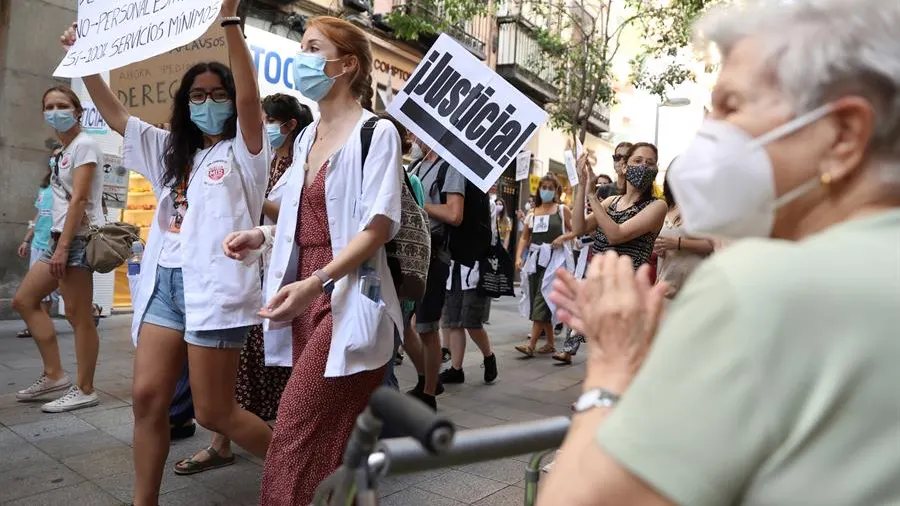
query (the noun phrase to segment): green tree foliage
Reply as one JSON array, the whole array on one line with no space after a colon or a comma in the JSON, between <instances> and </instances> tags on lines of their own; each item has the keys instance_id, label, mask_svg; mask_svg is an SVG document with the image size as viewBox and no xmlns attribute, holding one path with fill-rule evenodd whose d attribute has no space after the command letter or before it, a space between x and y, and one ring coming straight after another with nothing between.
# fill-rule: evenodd
<instances>
[{"instance_id":1,"label":"green tree foliage","mask_svg":"<svg viewBox=\"0 0 900 506\"><path fill-rule=\"evenodd\" d=\"M551 126L562 129L583 141L587 132L590 112L615 102L613 66L620 54L620 48L627 42L641 49L631 60L631 80L635 86L664 98L667 89L695 78L691 70L677 56L690 42L692 23L702 11L717 0L547 0L508 0L504 7L506 12L523 17L529 24L541 50L531 65L542 70L541 74L548 77L556 91L556 98L547 106ZM400 39L427 40L443 32L452 32L476 16L491 15L495 5L484 0L407 0L403 8L395 8L387 19Z\"/></svg>"}]
</instances>

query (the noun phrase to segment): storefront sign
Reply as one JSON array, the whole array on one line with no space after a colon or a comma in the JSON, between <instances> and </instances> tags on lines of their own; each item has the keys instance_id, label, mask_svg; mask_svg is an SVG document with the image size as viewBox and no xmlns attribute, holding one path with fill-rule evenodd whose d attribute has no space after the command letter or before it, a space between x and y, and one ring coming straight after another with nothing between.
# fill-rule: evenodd
<instances>
[{"instance_id":1,"label":"storefront sign","mask_svg":"<svg viewBox=\"0 0 900 506\"><path fill-rule=\"evenodd\" d=\"M404 83L410 79L410 72L392 64L389 62L378 58L374 58L373 67L376 72L388 75L395 79L398 79Z\"/></svg>"},{"instance_id":2,"label":"storefront sign","mask_svg":"<svg viewBox=\"0 0 900 506\"><path fill-rule=\"evenodd\" d=\"M536 175L530 175L528 179L529 179L529 185L530 195L535 195L537 192L541 181L541 177Z\"/></svg>"},{"instance_id":3,"label":"storefront sign","mask_svg":"<svg viewBox=\"0 0 900 506\"><path fill-rule=\"evenodd\" d=\"M108 208L125 209L128 189L128 170L123 166L121 157L115 155L103 154L102 164L103 172L103 197Z\"/></svg>"},{"instance_id":4,"label":"storefront sign","mask_svg":"<svg viewBox=\"0 0 900 506\"><path fill-rule=\"evenodd\" d=\"M96 108L92 101L82 101L82 106L84 111L81 118L81 126L83 131L90 134L97 135L101 135L109 133L109 127Z\"/></svg>"},{"instance_id":5,"label":"storefront sign","mask_svg":"<svg viewBox=\"0 0 900 506\"><path fill-rule=\"evenodd\" d=\"M96 74L146 60L196 40L212 25L219 15L222 0L193 0L189 2L181 0L80 0L78 4L77 39L55 71L53 76L71 78Z\"/></svg>"},{"instance_id":6,"label":"storefront sign","mask_svg":"<svg viewBox=\"0 0 900 506\"><path fill-rule=\"evenodd\" d=\"M300 94L296 89L293 77L294 56L302 51L300 43L251 26L245 26L245 32L257 72L261 98L276 93L282 93L292 95L305 104L311 107L313 111L317 111L317 104Z\"/></svg>"},{"instance_id":7,"label":"storefront sign","mask_svg":"<svg viewBox=\"0 0 900 506\"><path fill-rule=\"evenodd\" d=\"M387 111L483 191L487 192L523 146L546 120L548 114L447 35L442 33L405 86L394 99Z\"/></svg>"},{"instance_id":8,"label":"storefront sign","mask_svg":"<svg viewBox=\"0 0 900 506\"><path fill-rule=\"evenodd\" d=\"M190 67L199 62L216 61L227 65L229 60L225 39L224 29L218 24L213 24L200 38L163 54L110 72L110 87L130 113L151 124L164 124L170 121L173 100L184 74Z\"/></svg>"}]
</instances>

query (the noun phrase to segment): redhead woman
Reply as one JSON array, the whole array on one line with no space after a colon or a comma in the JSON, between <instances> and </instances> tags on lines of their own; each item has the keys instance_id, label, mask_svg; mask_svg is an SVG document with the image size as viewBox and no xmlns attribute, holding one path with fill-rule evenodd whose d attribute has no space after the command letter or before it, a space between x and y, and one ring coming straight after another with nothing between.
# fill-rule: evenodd
<instances>
[{"instance_id":1,"label":"redhead woman","mask_svg":"<svg viewBox=\"0 0 900 506\"><path fill-rule=\"evenodd\" d=\"M135 484L134 501L135 506L157 506L164 464L169 450L168 408L187 356L194 407L198 423L231 439L255 455L263 458L271 440L271 430L260 418L238 406L235 397L235 383L240 354L250 327L260 322L257 312L261 297L259 267L228 259L221 250L222 241L231 233L259 224L269 170L270 156L253 62L237 16L238 0L224 0L220 11L229 53L230 68L218 62L198 63L187 70L174 94L170 131L161 130L130 115L98 74L83 79L93 101L109 126L124 137L124 165L144 175L151 183L159 204L153 219L134 300L133 334L136 344L133 387ZM75 30L71 27L63 36L64 47L75 42Z\"/></svg>"},{"instance_id":2,"label":"redhead woman","mask_svg":"<svg viewBox=\"0 0 900 506\"><path fill-rule=\"evenodd\" d=\"M96 405L100 401L92 386L99 348L99 338L93 316L92 298L83 294L93 294L93 275L86 262L87 234L91 226L104 224L105 220L102 209L102 173L99 164L102 154L97 142L81 130L80 120L84 111L77 95L68 86L60 85L46 91L41 102L45 120L55 131L63 146L51 162L50 188L52 193L50 236L49 249L45 250L39 261L33 264L13 299L13 305L25 321L38 347L43 363L43 373L33 384L17 393L17 400L29 401L61 393L61 397L42 406L44 412L63 412ZM73 325L78 370L74 385L62 368L54 325L40 303L58 288L65 301L66 319Z\"/></svg>"},{"instance_id":3,"label":"redhead woman","mask_svg":"<svg viewBox=\"0 0 900 506\"><path fill-rule=\"evenodd\" d=\"M392 358L395 332L402 327L401 309L388 266L384 245L399 231L402 165L400 136L390 121L379 121L367 110L371 106L373 58L367 35L353 24L330 16L310 19L301 43L303 52L295 57L294 81L306 97L317 101L321 116L295 141L294 166L289 172L276 225L235 233L223 243L227 255L244 260L252 249L274 245L266 277L266 303L260 314L267 319L266 348L275 352L269 361L293 360L293 370L280 403L274 437L265 461L260 502L264 506L308 505L316 487L324 477L338 467L356 416L364 409L372 392L384 381L387 362ZM374 126L368 156L362 160L361 134L364 125Z\"/></svg>"}]
</instances>

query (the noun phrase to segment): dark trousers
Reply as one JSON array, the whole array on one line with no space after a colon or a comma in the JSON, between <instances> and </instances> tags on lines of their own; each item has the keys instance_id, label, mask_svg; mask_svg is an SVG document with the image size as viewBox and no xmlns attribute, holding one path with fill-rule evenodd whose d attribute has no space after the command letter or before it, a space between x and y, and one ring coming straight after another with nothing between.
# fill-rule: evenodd
<instances>
[{"instance_id":1,"label":"dark trousers","mask_svg":"<svg viewBox=\"0 0 900 506\"><path fill-rule=\"evenodd\" d=\"M187 361L185 361L184 368L177 384L175 394L170 406L169 419L171 425L182 425L194 418L194 405L193 407L189 378L189 371Z\"/></svg>"}]
</instances>

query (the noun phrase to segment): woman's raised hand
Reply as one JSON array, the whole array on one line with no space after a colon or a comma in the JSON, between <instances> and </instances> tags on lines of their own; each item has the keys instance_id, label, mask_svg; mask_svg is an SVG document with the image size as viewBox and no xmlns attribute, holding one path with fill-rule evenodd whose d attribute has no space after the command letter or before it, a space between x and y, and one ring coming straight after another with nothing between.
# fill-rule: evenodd
<instances>
[{"instance_id":1,"label":"woman's raised hand","mask_svg":"<svg viewBox=\"0 0 900 506\"><path fill-rule=\"evenodd\" d=\"M64 31L60 37L60 42L63 48L67 52L74 45L77 39L77 23L73 22L71 26L70 26Z\"/></svg>"}]
</instances>

